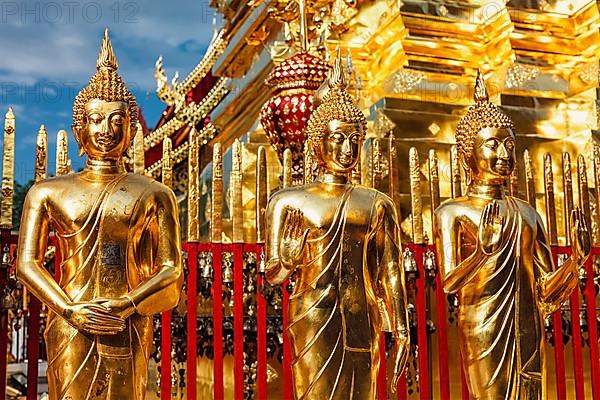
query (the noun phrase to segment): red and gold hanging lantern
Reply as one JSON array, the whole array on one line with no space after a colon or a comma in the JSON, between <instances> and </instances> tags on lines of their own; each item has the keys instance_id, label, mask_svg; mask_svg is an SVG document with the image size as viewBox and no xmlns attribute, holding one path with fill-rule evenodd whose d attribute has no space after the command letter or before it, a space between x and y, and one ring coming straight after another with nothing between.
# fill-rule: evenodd
<instances>
[{"instance_id":1,"label":"red and gold hanging lantern","mask_svg":"<svg viewBox=\"0 0 600 400\"><path fill-rule=\"evenodd\" d=\"M281 63L273 69L267 78L266 83L274 88L271 97L262 108L260 117L262 125L272 145L278 153L280 162L283 162L283 151L289 148L292 153L293 170L292 177L295 182L301 182L303 177L303 146L305 139L303 130L313 110L314 99L313 95L326 78L329 67L327 63L321 59L306 52L299 52Z\"/></svg>"}]
</instances>

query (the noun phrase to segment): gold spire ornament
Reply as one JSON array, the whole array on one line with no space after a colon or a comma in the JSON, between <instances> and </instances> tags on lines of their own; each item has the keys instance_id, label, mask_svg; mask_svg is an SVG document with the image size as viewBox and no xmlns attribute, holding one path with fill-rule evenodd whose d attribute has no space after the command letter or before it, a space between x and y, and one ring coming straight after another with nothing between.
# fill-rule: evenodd
<instances>
[{"instance_id":1,"label":"gold spire ornament","mask_svg":"<svg viewBox=\"0 0 600 400\"><path fill-rule=\"evenodd\" d=\"M133 172L137 174L144 174L145 166L145 158L144 139L143 130L141 125L138 121L136 128L136 133L134 137L133 144Z\"/></svg>"},{"instance_id":2,"label":"gold spire ornament","mask_svg":"<svg viewBox=\"0 0 600 400\"><path fill-rule=\"evenodd\" d=\"M257 243L264 243L265 239L265 225L266 209L268 200L267 183L267 169L266 152L264 146L259 146L256 165L256 219L257 239Z\"/></svg>"},{"instance_id":3,"label":"gold spire ornament","mask_svg":"<svg viewBox=\"0 0 600 400\"><path fill-rule=\"evenodd\" d=\"M48 145L47 132L45 126L41 125L37 135L36 144L36 152L35 175L35 183L46 179L47 174L48 154Z\"/></svg>"},{"instance_id":4,"label":"gold spire ornament","mask_svg":"<svg viewBox=\"0 0 600 400\"><path fill-rule=\"evenodd\" d=\"M211 222L210 226L211 234L211 242L216 243L221 243L222 239L222 221L223 199L223 160L221 143L215 143L213 149L213 156L212 160L213 172L212 176L211 211Z\"/></svg>"},{"instance_id":5,"label":"gold spire ornament","mask_svg":"<svg viewBox=\"0 0 600 400\"><path fill-rule=\"evenodd\" d=\"M530 155L528 150L525 150L523 155L525 166L526 192L527 199L532 208L536 209L536 203L535 180L535 174L534 170L532 157Z\"/></svg>"},{"instance_id":6,"label":"gold spire ornament","mask_svg":"<svg viewBox=\"0 0 600 400\"><path fill-rule=\"evenodd\" d=\"M370 149L370 162L371 182L371 187L377 189L380 187L382 179L382 159L381 144L379 139L375 138L372 143L372 147Z\"/></svg>"},{"instance_id":7,"label":"gold spire ornament","mask_svg":"<svg viewBox=\"0 0 600 400\"><path fill-rule=\"evenodd\" d=\"M459 293L459 337L461 342L462 364L471 397L475 399L513 399L540 400L545 397L544 318L561 307L578 283L579 269L590 254L590 235L586 221L580 208L573 210L567 228L570 232L572 255L556 269L542 219L530 203L506 194L505 190L516 164L515 145L516 138L513 123L503 112L489 101L482 75L478 73L475 92L475 103L459 123L456 132L456 138L460 160L470 178L466 195L446 201L435 210L434 239L437 248L443 289L448 293ZM546 157L545 168L551 173L551 161ZM528 194L532 202L533 193L528 188ZM526 163L527 173L532 173Z\"/></svg>"},{"instance_id":8,"label":"gold spire ornament","mask_svg":"<svg viewBox=\"0 0 600 400\"><path fill-rule=\"evenodd\" d=\"M450 156L451 178L451 197L454 198L460 197L462 192L462 181L460 167L460 159L458 150L456 145L452 145L450 149Z\"/></svg>"},{"instance_id":9,"label":"gold spire ornament","mask_svg":"<svg viewBox=\"0 0 600 400\"><path fill-rule=\"evenodd\" d=\"M5 229L11 229L13 225L12 221L14 186L14 151L15 135L16 131L15 126L15 116L11 107L9 108L5 116L4 127L3 150L2 177L2 197L0 201L0 228Z\"/></svg>"},{"instance_id":10,"label":"gold spire ornament","mask_svg":"<svg viewBox=\"0 0 600 400\"><path fill-rule=\"evenodd\" d=\"M199 212L200 183L199 160L199 138L196 130L193 125L190 130L188 141L189 145L188 158L188 209L187 232L187 242L198 242L200 237Z\"/></svg>"},{"instance_id":11,"label":"gold spire ornament","mask_svg":"<svg viewBox=\"0 0 600 400\"><path fill-rule=\"evenodd\" d=\"M391 329L395 342L390 357L394 376L392 380L394 389L407 360L409 340L406 295L401 257L400 232L394 203L389 197L374 189L352 183L351 174L359 161L366 128L366 119L347 92L339 55L328 83L330 88L323 101L311 115L306 128L308 150L313 156L316 178L313 182L300 186L290 186L275 193L268 202L265 276L271 284L280 284L295 273L296 281L289 302L287 329L291 344L293 381L295 397L301 399L343 399L354 398L375 399L376 384L380 363L380 340L384 328Z\"/></svg>"},{"instance_id":12,"label":"gold spire ornament","mask_svg":"<svg viewBox=\"0 0 600 400\"><path fill-rule=\"evenodd\" d=\"M232 239L234 243L243 243L244 239L243 234L243 212L242 181L242 147L240 142L237 138L234 142L232 150L232 162L230 192L230 214L232 218Z\"/></svg>"},{"instance_id":13,"label":"gold spire ornament","mask_svg":"<svg viewBox=\"0 0 600 400\"><path fill-rule=\"evenodd\" d=\"M34 180L36 183L44 180L47 178L48 156L48 151L47 132L43 124L38 132L36 147L36 163Z\"/></svg>"},{"instance_id":14,"label":"gold spire ornament","mask_svg":"<svg viewBox=\"0 0 600 400\"><path fill-rule=\"evenodd\" d=\"M550 153L546 153L544 156L544 183L545 193L546 215L546 221L548 228L549 241L551 245L558 245L558 239L557 226L556 213L554 189L553 167Z\"/></svg>"},{"instance_id":15,"label":"gold spire ornament","mask_svg":"<svg viewBox=\"0 0 600 400\"><path fill-rule=\"evenodd\" d=\"M65 175L69 173L69 167L68 163L69 159L68 154L68 133L64 130L59 130L57 135L56 150L56 176Z\"/></svg>"},{"instance_id":16,"label":"gold spire ornament","mask_svg":"<svg viewBox=\"0 0 600 400\"><path fill-rule=\"evenodd\" d=\"M172 142L170 138L166 137L163 139L162 150L162 182L166 187L172 187L173 183L173 177L172 154Z\"/></svg>"},{"instance_id":17,"label":"gold spire ornament","mask_svg":"<svg viewBox=\"0 0 600 400\"><path fill-rule=\"evenodd\" d=\"M285 188L291 187L293 184L293 168L292 153L290 149L286 149L283 154L283 163L282 167L283 171L282 176L282 187Z\"/></svg>"},{"instance_id":18,"label":"gold spire ornament","mask_svg":"<svg viewBox=\"0 0 600 400\"><path fill-rule=\"evenodd\" d=\"M95 73L88 85L77 95L73 110L73 130L81 151L88 156L83 171L65 175L66 151L60 150L57 156L57 177L45 179L47 160L47 136L44 128L39 130L36 163L36 182L28 192L23 207L17 254L17 276L27 289L49 308L45 336L48 358L47 376L49 399L56 400L99 398L103 399L140 400L145 399L149 356L153 333L153 315L170 309L178 304L183 279L179 219L176 200L172 190L158 182L139 174L129 174L125 169L123 155L130 146L132 137L131 132L137 125L137 107L135 99L127 89L117 71L117 63L106 31ZM59 282L46 271L44 259L50 230L54 232L62 256ZM67 143L59 137L59 148Z\"/></svg>"},{"instance_id":19,"label":"gold spire ornament","mask_svg":"<svg viewBox=\"0 0 600 400\"><path fill-rule=\"evenodd\" d=\"M423 211L421 193L421 176L419 159L417 148L411 147L409 151L409 168L410 182L411 204L412 237L415 244L423 244L425 241L424 236L423 219L422 215Z\"/></svg>"}]
</instances>

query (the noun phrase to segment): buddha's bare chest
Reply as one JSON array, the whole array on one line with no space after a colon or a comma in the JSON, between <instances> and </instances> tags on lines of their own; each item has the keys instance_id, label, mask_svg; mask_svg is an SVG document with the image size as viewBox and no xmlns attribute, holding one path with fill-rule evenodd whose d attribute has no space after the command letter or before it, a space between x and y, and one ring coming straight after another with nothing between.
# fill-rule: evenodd
<instances>
[{"instance_id":1,"label":"buddha's bare chest","mask_svg":"<svg viewBox=\"0 0 600 400\"><path fill-rule=\"evenodd\" d=\"M132 219L136 205L139 200L139 194L133 193L124 189L119 189L107 191L97 187L81 187L54 199L49 205L53 229L63 235L67 235L80 230L91 223L100 226L110 226L111 233L116 234L122 230L126 230L131 225L136 223Z\"/></svg>"},{"instance_id":2,"label":"buddha's bare chest","mask_svg":"<svg viewBox=\"0 0 600 400\"><path fill-rule=\"evenodd\" d=\"M315 232L319 232L323 233L342 220L341 223L347 230L351 230L355 227L361 227L368 226L370 214L368 210L364 210L356 208L351 208L346 205L342 204L338 201L323 201L315 200L312 204L308 205L302 209L306 226Z\"/></svg>"}]
</instances>

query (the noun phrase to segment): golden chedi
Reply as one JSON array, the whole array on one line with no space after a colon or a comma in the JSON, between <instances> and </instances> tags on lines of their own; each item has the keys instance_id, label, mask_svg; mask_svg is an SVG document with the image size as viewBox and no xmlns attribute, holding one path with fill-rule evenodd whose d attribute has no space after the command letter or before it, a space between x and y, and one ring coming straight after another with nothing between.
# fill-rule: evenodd
<instances>
[{"instance_id":1,"label":"golden chedi","mask_svg":"<svg viewBox=\"0 0 600 400\"><path fill-rule=\"evenodd\" d=\"M84 399L139 400L145 398L148 366L152 339L152 315L173 308L178 303L183 276L177 205L172 191L164 185L141 175L126 173L122 156L130 144L137 120L137 103L117 72L117 63L106 31L97 64L97 72L75 100L73 131L81 150L88 157L83 171L38 182L28 192L23 209L18 250L17 275L24 285L50 309L45 334L48 357L49 396L51 400ZM54 232L62 259L58 283L44 268L43 260L50 231Z\"/></svg>"},{"instance_id":2,"label":"golden chedi","mask_svg":"<svg viewBox=\"0 0 600 400\"><path fill-rule=\"evenodd\" d=\"M315 92L324 81L328 70L328 64L320 58L303 51L297 53L276 66L266 79L266 83L273 87L272 95L262 108L260 117L261 123L270 142L277 152L280 161L283 165L283 154L286 149L290 149L292 153L293 180L297 182L302 181L303 171L303 146L306 139L304 130L308 120L315 106Z\"/></svg>"},{"instance_id":3,"label":"golden chedi","mask_svg":"<svg viewBox=\"0 0 600 400\"><path fill-rule=\"evenodd\" d=\"M390 328L395 337L394 362L394 383L400 376L407 360L409 339L404 274L402 267L399 228L394 205L390 198L376 190L350 183L351 171L360 159L360 151L366 130L366 119L347 92L339 54L330 81L330 90L312 114L307 124L308 150L313 153L315 181L309 184L280 190L269 201L267 213L267 252L266 277L271 284L281 284L295 271L296 282L289 303L289 334L293 357L292 366L295 397L299 399L375 399L376 383L380 362L380 338L385 327Z\"/></svg>"},{"instance_id":4,"label":"golden chedi","mask_svg":"<svg viewBox=\"0 0 600 400\"><path fill-rule=\"evenodd\" d=\"M543 352L544 329L543 322L545 316L557 310L578 284L578 271L590 254L590 235L581 211L577 209L571 214L571 231L572 255L559 268L555 269L549 244L541 217L529 203L505 194L505 186L515 166L515 130L512 122L501 110L489 101L483 78L478 72L475 90L475 103L458 125L456 132L457 146L462 164L468 173L468 191L466 196L447 201L435 210L435 237L444 291L459 294L459 332L463 366L472 399L541 399L546 397L545 380L545 356Z\"/></svg>"}]
</instances>

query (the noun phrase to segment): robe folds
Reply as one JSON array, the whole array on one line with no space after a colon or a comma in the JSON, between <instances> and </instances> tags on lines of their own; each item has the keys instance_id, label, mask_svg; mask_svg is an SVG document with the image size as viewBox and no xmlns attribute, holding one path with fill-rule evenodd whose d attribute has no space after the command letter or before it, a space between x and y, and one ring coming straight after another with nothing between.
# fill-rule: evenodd
<instances>
[{"instance_id":1,"label":"robe folds","mask_svg":"<svg viewBox=\"0 0 600 400\"><path fill-rule=\"evenodd\" d=\"M62 256L60 285L73 302L89 302L99 298L112 298L124 296L140 282L153 274L147 268L153 255L135 251L146 247L136 241L149 239L132 238L132 225L149 224L151 219L139 220L139 208L144 191L135 199L126 190L126 175L121 175L106 185L94 204L86 220L77 231L56 233ZM48 366L47 373L50 387L54 388L50 394L50 400L86 400L90 399L117 400L140 400L145 397L147 376L147 368L152 339L152 317L136 313L127 319L125 330L114 335L93 335L79 331L61 317L50 311L46 330L44 334L48 353ZM116 205L127 204L133 206L125 211ZM64 271L73 271L69 275Z\"/></svg>"},{"instance_id":2,"label":"robe folds","mask_svg":"<svg viewBox=\"0 0 600 400\"><path fill-rule=\"evenodd\" d=\"M475 399L522 399L535 400L545 398L545 364L543 348L544 333L543 322L546 312L557 307L545 303L539 286L550 272L552 255L539 217L528 204L507 196L506 218L499 249L475 267L478 271L474 277L459 290L460 301L459 310L459 333L461 341L461 350L470 394ZM566 281L560 284L565 293L570 293L573 283Z\"/></svg>"},{"instance_id":3,"label":"robe folds","mask_svg":"<svg viewBox=\"0 0 600 400\"><path fill-rule=\"evenodd\" d=\"M330 223L323 227L320 235L309 238L302 262L296 269L296 284L289 302L289 323L288 328L293 356L292 367L296 399L374 399L376 395L376 383L380 361L379 340L386 321L389 317L381 301L380 279L387 274L386 268L400 268L400 250L397 241L397 225L394 210L381 205L392 204L380 193L348 186ZM364 204L371 204L371 209Z\"/></svg>"}]
</instances>

